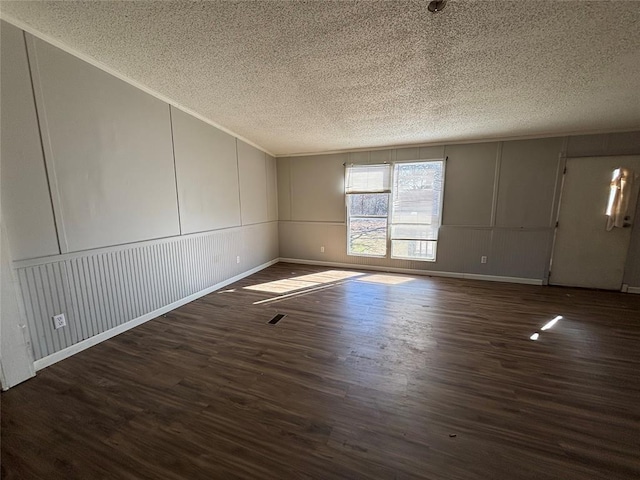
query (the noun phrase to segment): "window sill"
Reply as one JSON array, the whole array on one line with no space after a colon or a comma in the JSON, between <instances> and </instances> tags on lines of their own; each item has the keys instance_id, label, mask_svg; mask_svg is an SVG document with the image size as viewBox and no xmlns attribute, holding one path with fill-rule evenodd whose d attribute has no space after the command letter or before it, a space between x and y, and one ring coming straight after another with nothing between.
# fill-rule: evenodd
<instances>
[{"instance_id":1,"label":"window sill","mask_svg":"<svg viewBox=\"0 0 640 480\"><path fill-rule=\"evenodd\" d=\"M374 258L379 258L384 259L388 258L387 255L373 255L361 254L347 253L347 256L361 257Z\"/></svg>"},{"instance_id":2,"label":"window sill","mask_svg":"<svg viewBox=\"0 0 640 480\"><path fill-rule=\"evenodd\" d=\"M423 262L435 263L436 259L415 258L409 257L404 257L392 256L389 258L396 260L416 261Z\"/></svg>"}]
</instances>

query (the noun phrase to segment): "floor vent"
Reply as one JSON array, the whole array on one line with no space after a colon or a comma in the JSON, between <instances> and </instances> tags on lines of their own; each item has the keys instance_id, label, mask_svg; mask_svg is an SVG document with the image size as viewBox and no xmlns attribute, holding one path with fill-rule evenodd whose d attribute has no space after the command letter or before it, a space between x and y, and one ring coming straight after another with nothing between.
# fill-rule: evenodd
<instances>
[{"instance_id":1,"label":"floor vent","mask_svg":"<svg viewBox=\"0 0 640 480\"><path fill-rule=\"evenodd\" d=\"M272 324L277 324L280 320L286 316L285 314L277 314L267 323Z\"/></svg>"}]
</instances>

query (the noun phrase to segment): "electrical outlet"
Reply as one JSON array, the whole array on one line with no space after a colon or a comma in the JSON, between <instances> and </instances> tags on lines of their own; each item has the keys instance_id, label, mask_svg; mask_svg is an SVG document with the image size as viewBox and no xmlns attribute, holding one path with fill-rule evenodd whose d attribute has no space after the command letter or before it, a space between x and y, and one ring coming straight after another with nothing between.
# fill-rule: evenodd
<instances>
[{"instance_id":1,"label":"electrical outlet","mask_svg":"<svg viewBox=\"0 0 640 480\"><path fill-rule=\"evenodd\" d=\"M482 264L486 264L487 262L487 256L481 256L481 262Z\"/></svg>"},{"instance_id":2,"label":"electrical outlet","mask_svg":"<svg viewBox=\"0 0 640 480\"><path fill-rule=\"evenodd\" d=\"M325 252L325 247L323 246L320 247L320 252L323 253Z\"/></svg>"},{"instance_id":3,"label":"electrical outlet","mask_svg":"<svg viewBox=\"0 0 640 480\"><path fill-rule=\"evenodd\" d=\"M237 256L236 261L237 264L240 264L240 256Z\"/></svg>"},{"instance_id":4,"label":"electrical outlet","mask_svg":"<svg viewBox=\"0 0 640 480\"><path fill-rule=\"evenodd\" d=\"M66 319L64 314L60 314L53 316L54 328L57 329L61 328L66 326Z\"/></svg>"}]
</instances>

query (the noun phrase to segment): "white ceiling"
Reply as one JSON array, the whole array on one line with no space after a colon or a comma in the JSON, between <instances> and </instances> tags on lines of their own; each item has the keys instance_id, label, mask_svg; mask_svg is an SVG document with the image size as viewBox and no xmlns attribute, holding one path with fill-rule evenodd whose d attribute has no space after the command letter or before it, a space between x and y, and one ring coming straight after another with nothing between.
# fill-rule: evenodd
<instances>
[{"instance_id":1,"label":"white ceiling","mask_svg":"<svg viewBox=\"0 0 640 480\"><path fill-rule=\"evenodd\" d=\"M640 1L486 1L450 0L445 10L437 15L427 11L427 1L372 1L303 2L281 1L233 2L1 2L2 14L53 38L265 148L273 154L286 154L381 146L590 131L634 129L640 126Z\"/></svg>"}]
</instances>

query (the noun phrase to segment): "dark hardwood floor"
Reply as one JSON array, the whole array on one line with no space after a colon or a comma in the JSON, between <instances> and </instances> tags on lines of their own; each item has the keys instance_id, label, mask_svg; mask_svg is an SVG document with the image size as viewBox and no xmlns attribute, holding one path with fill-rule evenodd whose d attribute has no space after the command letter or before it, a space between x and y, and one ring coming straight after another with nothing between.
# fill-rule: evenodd
<instances>
[{"instance_id":1,"label":"dark hardwood floor","mask_svg":"<svg viewBox=\"0 0 640 480\"><path fill-rule=\"evenodd\" d=\"M39 372L37 377L2 394L2 476L8 479L211 479L215 478L316 479L636 479L640 476L640 296L606 292L364 272L291 265L278 264ZM565 317L546 332L540 328L557 315ZM267 323L276 312L288 315L274 326ZM541 333L537 342L529 339L535 331Z\"/></svg>"}]
</instances>

